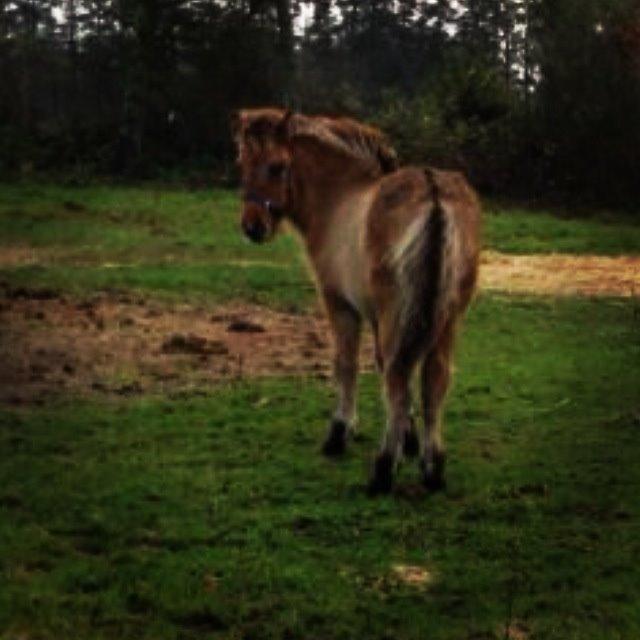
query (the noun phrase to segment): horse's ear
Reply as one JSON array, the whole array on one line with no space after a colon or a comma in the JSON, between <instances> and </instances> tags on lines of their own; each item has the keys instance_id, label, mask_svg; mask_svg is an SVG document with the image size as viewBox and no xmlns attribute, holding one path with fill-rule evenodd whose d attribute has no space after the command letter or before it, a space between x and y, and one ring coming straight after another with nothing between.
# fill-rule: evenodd
<instances>
[{"instance_id":1,"label":"horse's ear","mask_svg":"<svg viewBox=\"0 0 640 640\"><path fill-rule=\"evenodd\" d=\"M281 119L276 126L275 132L277 140L282 143L287 143L290 139L292 131L293 116L293 112L291 109L287 109Z\"/></svg>"}]
</instances>

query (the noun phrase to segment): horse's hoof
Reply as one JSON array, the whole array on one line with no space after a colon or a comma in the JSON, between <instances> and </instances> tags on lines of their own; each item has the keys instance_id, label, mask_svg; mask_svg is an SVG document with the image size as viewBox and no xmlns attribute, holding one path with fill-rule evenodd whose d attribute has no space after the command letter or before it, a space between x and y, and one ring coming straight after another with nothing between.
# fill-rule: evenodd
<instances>
[{"instance_id":1,"label":"horse's hoof","mask_svg":"<svg viewBox=\"0 0 640 640\"><path fill-rule=\"evenodd\" d=\"M425 474L423 477L423 484L426 489L430 492L435 492L442 491L446 489L446 481L444 477L430 474Z\"/></svg>"},{"instance_id":2,"label":"horse's hoof","mask_svg":"<svg viewBox=\"0 0 640 640\"><path fill-rule=\"evenodd\" d=\"M432 464L428 465L423 461L421 461L421 466L423 477L423 484L428 491L435 492L443 490L446 488L446 483L444 475L445 461L445 456L444 452L436 452L433 456Z\"/></svg>"},{"instance_id":3,"label":"horse's hoof","mask_svg":"<svg viewBox=\"0 0 640 640\"><path fill-rule=\"evenodd\" d=\"M328 457L335 457L344 454L346 448L347 426L343 421L334 419L331 423L328 435L322 447L322 453Z\"/></svg>"},{"instance_id":4,"label":"horse's hoof","mask_svg":"<svg viewBox=\"0 0 640 640\"><path fill-rule=\"evenodd\" d=\"M388 453L382 453L376 458L372 476L368 485L367 492L369 496L375 496L383 494L387 494L391 492L393 485L394 459L392 455Z\"/></svg>"},{"instance_id":5,"label":"horse's hoof","mask_svg":"<svg viewBox=\"0 0 640 640\"><path fill-rule=\"evenodd\" d=\"M415 429L410 429L412 430L406 432L404 437L403 450L405 456L408 457L413 458L417 456L419 452L419 440Z\"/></svg>"}]
</instances>

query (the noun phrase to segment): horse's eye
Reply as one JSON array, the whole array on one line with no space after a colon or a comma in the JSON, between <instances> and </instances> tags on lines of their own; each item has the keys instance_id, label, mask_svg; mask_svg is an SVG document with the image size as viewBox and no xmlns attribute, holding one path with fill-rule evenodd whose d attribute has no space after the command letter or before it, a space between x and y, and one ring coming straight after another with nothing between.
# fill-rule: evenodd
<instances>
[{"instance_id":1,"label":"horse's eye","mask_svg":"<svg viewBox=\"0 0 640 640\"><path fill-rule=\"evenodd\" d=\"M286 167L285 163L281 162L278 162L269 164L268 169L268 174L271 179L278 179L282 177L286 171Z\"/></svg>"}]
</instances>

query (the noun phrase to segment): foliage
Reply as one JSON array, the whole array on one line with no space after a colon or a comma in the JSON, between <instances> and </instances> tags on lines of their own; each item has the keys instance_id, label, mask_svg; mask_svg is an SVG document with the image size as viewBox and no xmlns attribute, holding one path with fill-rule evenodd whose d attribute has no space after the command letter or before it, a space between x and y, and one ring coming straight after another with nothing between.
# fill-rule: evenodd
<instances>
[{"instance_id":1,"label":"foliage","mask_svg":"<svg viewBox=\"0 0 640 640\"><path fill-rule=\"evenodd\" d=\"M0 170L13 177L54 169L70 171L81 180L97 174L145 177L187 166L228 178L233 157L228 130L228 114L236 107L274 102L312 111L346 112L386 125L408 160L442 163L464 169L481 189L502 194L555 197L629 206L639 198L635 173L640 145L640 60L639 16L635 0L458 0L418 0L359 2L348 0L224 0L216 3L205 0L41 0L4 3L0 12L0 72L5 80L0 88ZM306 22L296 18L305 9Z\"/></svg>"}]
</instances>

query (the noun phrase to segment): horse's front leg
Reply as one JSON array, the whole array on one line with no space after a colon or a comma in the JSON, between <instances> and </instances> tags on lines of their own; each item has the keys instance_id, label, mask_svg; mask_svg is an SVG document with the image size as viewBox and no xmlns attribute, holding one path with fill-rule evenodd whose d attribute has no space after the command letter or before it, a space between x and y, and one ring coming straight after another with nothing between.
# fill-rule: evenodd
<instances>
[{"instance_id":1,"label":"horse's front leg","mask_svg":"<svg viewBox=\"0 0 640 640\"><path fill-rule=\"evenodd\" d=\"M338 403L329 427L327 436L322 448L323 453L328 456L340 455L345 451L348 434L355 430L356 420L356 404L355 399L361 324L361 320L358 314L346 303L330 296L325 299L326 306L334 336L335 347L334 366L334 373L338 394Z\"/></svg>"}]
</instances>

